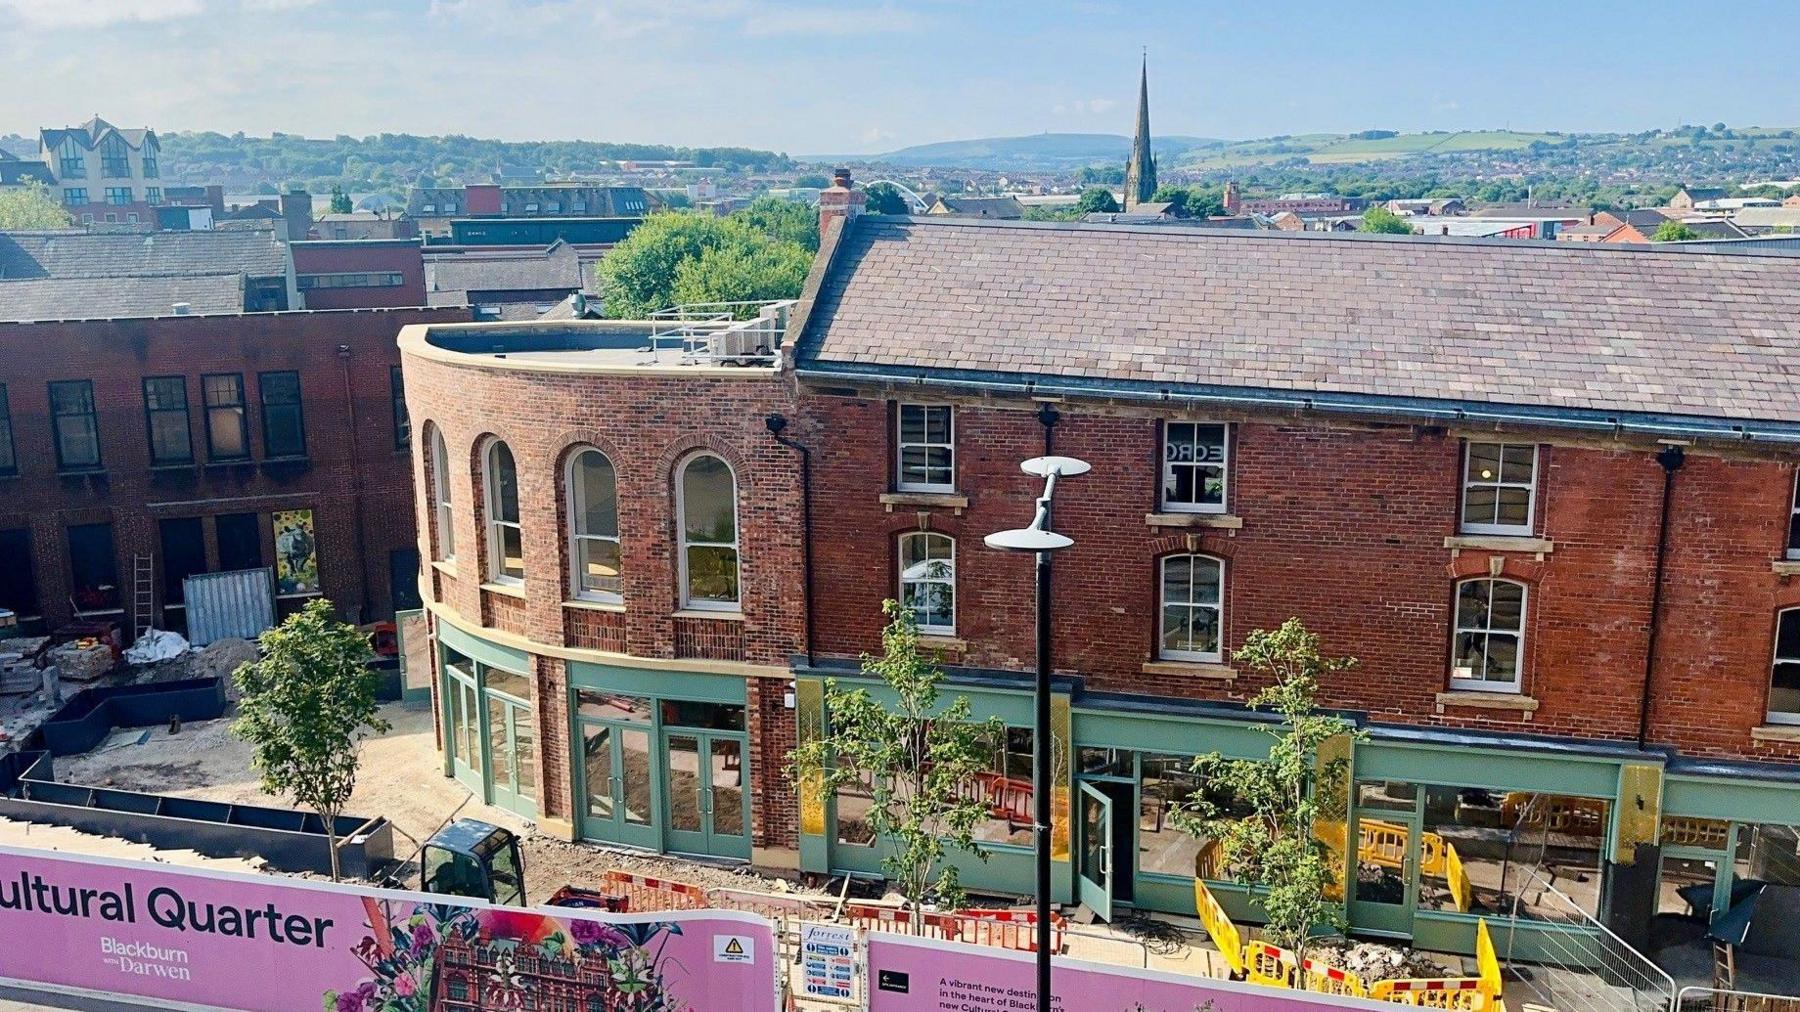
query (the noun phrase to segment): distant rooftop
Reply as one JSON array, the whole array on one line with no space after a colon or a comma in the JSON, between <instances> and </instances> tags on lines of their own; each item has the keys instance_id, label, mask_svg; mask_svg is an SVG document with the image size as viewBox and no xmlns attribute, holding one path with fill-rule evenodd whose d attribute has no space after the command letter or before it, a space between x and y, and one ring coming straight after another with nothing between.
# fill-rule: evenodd
<instances>
[{"instance_id":1,"label":"distant rooftop","mask_svg":"<svg viewBox=\"0 0 1800 1012\"><path fill-rule=\"evenodd\" d=\"M237 274L259 277L284 276L287 272L287 248L271 230L237 231L182 231L109 233L72 230L0 232L0 282L20 279L154 277Z\"/></svg>"},{"instance_id":2,"label":"distant rooftop","mask_svg":"<svg viewBox=\"0 0 1800 1012\"><path fill-rule=\"evenodd\" d=\"M637 370L715 368L747 376L772 374L793 302L768 303L723 303L675 307L652 319L639 321L558 319L538 322L440 325L427 328L410 328L400 337L403 350L445 361L552 372L600 372Z\"/></svg>"}]
</instances>

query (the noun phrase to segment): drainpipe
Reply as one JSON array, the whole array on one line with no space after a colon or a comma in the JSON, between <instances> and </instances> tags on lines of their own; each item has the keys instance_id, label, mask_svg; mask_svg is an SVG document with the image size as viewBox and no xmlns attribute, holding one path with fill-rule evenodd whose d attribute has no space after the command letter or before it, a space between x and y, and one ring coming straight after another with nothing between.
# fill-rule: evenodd
<instances>
[{"instance_id":1,"label":"drainpipe","mask_svg":"<svg viewBox=\"0 0 1800 1012\"><path fill-rule=\"evenodd\" d=\"M340 361L345 395L350 440L354 522L361 596L357 616L359 620L369 616L372 606L368 570L369 564L364 526L363 484L357 418L350 369L352 353L349 344L340 344L336 351Z\"/></svg>"},{"instance_id":2,"label":"drainpipe","mask_svg":"<svg viewBox=\"0 0 1800 1012\"><path fill-rule=\"evenodd\" d=\"M1649 728L1652 683L1659 636L1663 584L1670 525L1671 502L1676 473L1685 463L1685 453L1679 445L1670 444L1665 446L1655 457L1664 474L1659 530L1654 569L1652 597L1641 698L1637 744L1640 749L1646 748Z\"/></svg>"},{"instance_id":3,"label":"drainpipe","mask_svg":"<svg viewBox=\"0 0 1800 1012\"><path fill-rule=\"evenodd\" d=\"M765 419L766 427L776 442L799 453L801 462L802 506L802 542L804 575L803 600L805 611L805 651L808 668L814 665L815 620L814 609L814 580L812 550L812 486L809 450L801 444L782 435L789 421L779 413L770 413Z\"/></svg>"},{"instance_id":4,"label":"drainpipe","mask_svg":"<svg viewBox=\"0 0 1800 1012\"><path fill-rule=\"evenodd\" d=\"M1055 425L1060 421L1061 415L1051 402L1041 402L1036 417L1044 431L1043 455L1050 456L1054 454L1054 446L1053 433Z\"/></svg>"}]
</instances>

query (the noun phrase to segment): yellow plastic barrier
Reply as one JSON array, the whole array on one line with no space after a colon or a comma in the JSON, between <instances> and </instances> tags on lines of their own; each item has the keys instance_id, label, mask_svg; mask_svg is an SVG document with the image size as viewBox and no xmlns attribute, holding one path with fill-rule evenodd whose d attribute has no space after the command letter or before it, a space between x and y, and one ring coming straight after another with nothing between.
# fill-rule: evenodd
<instances>
[{"instance_id":1,"label":"yellow plastic barrier","mask_svg":"<svg viewBox=\"0 0 1800 1012\"><path fill-rule=\"evenodd\" d=\"M1482 918L1478 920L1476 952L1478 978L1488 987L1490 996L1497 1000L1502 997L1502 981L1500 967L1486 921Z\"/></svg>"},{"instance_id":2,"label":"yellow plastic barrier","mask_svg":"<svg viewBox=\"0 0 1800 1012\"><path fill-rule=\"evenodd\" d=\"M1246 979L1249 983L1282 988L1292 988L1296 975L1296 966L1293 952L1265 942L1251 942L1244 947L1244 956Z\"/></svg>"},{"instance_id":3,"label":"yellow plastic barrier","mask_svg":"<svg viewBox=\"0 0 1800 1012\"><path fill-rule=\"evenodd\" d=\"M1239 931L1201 879L1195 878L1195 889L1197 914L1212 941L1221 953L1234 976L1241 977L1246 973L1244 945Z\"/></svg>"},{"instance_id":4,"label":"yellow plastic barrier","mask_svg":"<svg viewBox=\"0 0 1800 1012\"><path fill-rule=\"evenodd\" d=\"M1498 1012L1498 1000L1487 993L1485 982L1477 978L1439 978L1435 979L1401 979L1376 982L1369 988L1369 996L1372 1000L1430 1008L1460 1010L1467 1012Z\"/></svg>"},{"instance_id":5,"label":"yellow plastic barrier","mask_svg":"<svg viewBox=\"0 0 1800 1012\"><path fill-rule=\"evenodd\" d=\"M1359 976L1349 971L1333 967L1309 957L1302 961L1302 972L1300 976L1304 991L1362 998L1367 997L1368 991L1366 985Z\"/></svg>"},{"instance_id":6,"label":"yellow plastic barrier","mask_svg":"<svg viewBox=\"0 0 1800 1012\"><path fill-rule=\"evenodd\" d=\"M1454 907L1458 912L1467 912L1471 909L1473 898L1473 887L1464 870L1460 857L1452 844L1445 844L1444 874ZM1485 931L1485 921L1481 930Z\"/></svg>"},{"instance_id":7,"label":"yellow plastic barrier","mask_svg":"<svg viewBox=\"0 0 1800 1012\"><path fill-rule=\"evenodd\" d=\"M1398 869L1403 868L1408 852L1408 829L1404 826L1379 821L1362 821L1359 828L1359 860L1383 867Z\"/></svg>"}]
</instances>

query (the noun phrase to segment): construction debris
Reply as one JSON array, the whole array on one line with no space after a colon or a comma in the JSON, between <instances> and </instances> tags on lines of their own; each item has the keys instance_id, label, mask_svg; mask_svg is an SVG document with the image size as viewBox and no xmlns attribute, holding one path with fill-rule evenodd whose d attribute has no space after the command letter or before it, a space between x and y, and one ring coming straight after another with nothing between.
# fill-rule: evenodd
<instances>
[{"instance_id":1,"label":"construction debris","mask_svg":"<svg viewBox=\"0 0 1800 1012\"><path fill-rule=\"evenodd\" d=\"M90 682L108 674L114 667L117 659L112 645L100 640L85 637L50 649L48 658L59 669L61 679L78 682Z\"/></svg>"},{"instance_id":2,"label":"construction debris","mask_svg":"<svg viewBox=\"0 0 1800 1012\"><path fill-rule=\"evenodd\" d=\"M134 665L152 664L173 659L179 657L190 649L188 641L177 633L165 630L149 629L123 654L127 662Z\"/></svg>"}]
</instances>

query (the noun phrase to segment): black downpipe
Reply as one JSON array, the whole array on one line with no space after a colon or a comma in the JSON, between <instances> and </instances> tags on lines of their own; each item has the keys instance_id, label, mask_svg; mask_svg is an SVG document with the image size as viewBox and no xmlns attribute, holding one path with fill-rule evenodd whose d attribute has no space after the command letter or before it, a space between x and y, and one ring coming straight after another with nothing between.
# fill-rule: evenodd
<instances>
[{"instance_id":1,"label":"black downpipe","mask_svg":"<svg viewBox=\"0 0 1800 1012\"><path fill-rule=\"evenodd\" d=\"M1685 454L1680 446L1671 444L1659 451L1655 458L1664 471L1664 477L1657 547L1654 568L1653 587L1640 708L1637 744L1640 749L1646 747L1649 727L1653 674L1658 645L1664 576L1670 526L1671 505L1676 473L1685 463Z\"/></svg>"},{"instance_id":2,"label":"black downpipe","mask_svg":"<svg viewBox=\"0 0 1800 1012\"><path fill-rule=\"evenodd\" d=\"M765 417L765 425L776 442L799 453L801 462L802 498L802 541L804 576L803 585L803 602L805 610L805 654L808 667L813 667L815 634L812 510L812 485L809 449L801 444L782 435L789 421L779 413L772 413Z\"/></svg>"},{"instance_id":3,"label":"black downpipe","mask_svg":"<svg viewBox=\"0 0 1800 1012\"><path fill-rule=\"evenodd\" d=\"M1054 453L1054 428L1061 418L1060 414L1050 402L1042 402L1036 416L1044 431L1043 454L1048 457Z\"/></svg>"}]
</instances>

